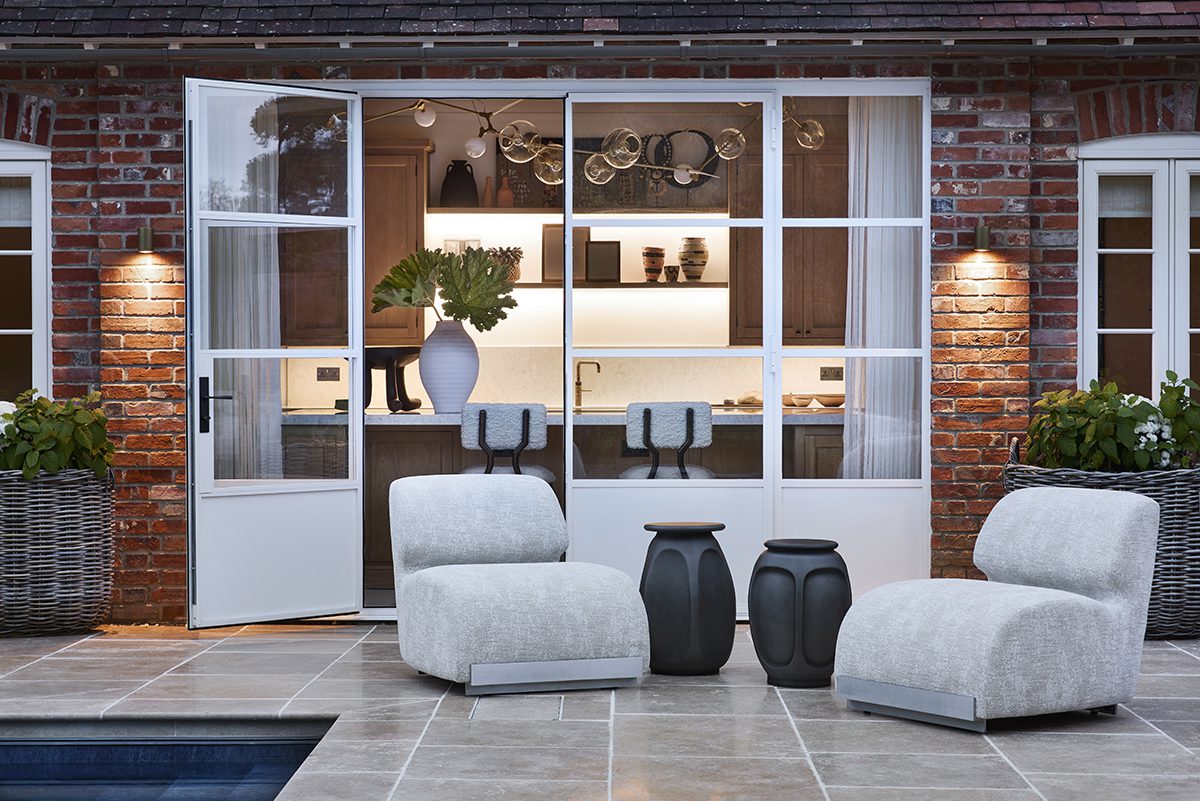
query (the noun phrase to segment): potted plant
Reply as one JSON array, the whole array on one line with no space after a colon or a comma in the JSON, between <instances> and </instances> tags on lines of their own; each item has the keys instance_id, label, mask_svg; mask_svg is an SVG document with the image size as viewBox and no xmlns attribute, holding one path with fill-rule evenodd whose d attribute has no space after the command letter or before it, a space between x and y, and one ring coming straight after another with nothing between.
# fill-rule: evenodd
<instances>
[{"instance_id":1,"label":"potted plant","mask_svg":"<svg viewBox=\"0 0 1200 801\"><path fill-rule=\"evenodd\" d=\"M514 286L508 277L508 266L498 262L482 248L469 248L462 254L444 253L440 250L421 249L395 265L373 290L373 313L391 307L432 308L438 318L434 330L423 343L418 363L421 380L438 414L460 414L478 378L479 360L475 344L463 327L463 320L479 331L488 331L507 316L506 309L516 308L516 301L511 295Z\"/></svg>"},{"instance_id":2,"label":"potted plant","mask_svg":"<svg viewBox=\"0 0 1200 801\"><path fill-rule=\"evenodd\" d=\"M114 449L106 434L107 418L95 407L100 393L93 393L79 401L54 402L30 390L18 396L15 403L0 403L0 636L60 633L86 630L102 622L108 613L113 579L113 484L110 470Z\"/></svg>"},{"instance_id":3,"label":"potted plant","mask_svg":"<svg viewBox=\"0 0 1200 801\"><path fill-rule=\"evenodd\" d=\"M1160 503L1160 524L1147 627L1147 638L1200 637L1200 513L1200 402L1192 398L1191 391L1200 391L1200 385L1190 379L1180 381L1176 373L1168 372L1157 404L1141 396L1122 394L1113 383L1101 385L1094 380L1087 390L1048 392L1034 406L1035 413L1029 424L1024 464L1018 462L1018 442L1014 439L1004 474L1005 491L1034 486L1065 486L1131 491L1150 497Z\"/></svg>"}]
</instances>

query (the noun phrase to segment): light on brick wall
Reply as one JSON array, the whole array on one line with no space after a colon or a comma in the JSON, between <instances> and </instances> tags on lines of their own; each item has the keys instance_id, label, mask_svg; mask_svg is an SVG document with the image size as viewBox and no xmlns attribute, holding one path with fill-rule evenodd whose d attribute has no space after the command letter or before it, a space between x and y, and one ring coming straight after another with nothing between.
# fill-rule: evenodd
<instances>
[{"instance_id":1,"label":"light on brick wall","mask_svg":"<svg viewBox=\"0 0 1200 801\"><path fill-rule=\"evenodd\" d=\"M975 228L975 238L973 250L978 253L990 252L991 248L990 237L990 228L985 225L977 225Z\"/></svg>"},{"instance_id":2,"label":"light on brick wall","mask_svg":"<svg viewBox=\"0 0 1200 801\"><path fill-rule=\"evenodd\" d=\"M138 253L143 254L150 254L155 252L153 241L153 230L151 226L141 226L138 230Z\"/></svg>"}]
</instances>

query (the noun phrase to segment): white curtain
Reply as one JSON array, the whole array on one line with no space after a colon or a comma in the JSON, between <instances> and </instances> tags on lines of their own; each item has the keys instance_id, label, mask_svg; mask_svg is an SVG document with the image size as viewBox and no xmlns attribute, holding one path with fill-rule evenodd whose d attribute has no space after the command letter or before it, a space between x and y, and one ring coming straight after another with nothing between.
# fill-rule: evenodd
<instances>
[{"instance_id":1,"label":"white curtain","mask_svg":"<svg viewBox=\"0 0 1200 801\"><path fill-rule=\"evenodd\" d=\"M887 357L849 358L845 365L846 393L842 477L858 479L914 478L920 477L919 398L920 394L918 359ZM909 227L869 227L850 230L845 343L847 347L880 348L918 347L920 340L920 229ZM913 161L921 152L919 105L914 98L869 97L849 100L849 213L852 218L919 217L921 184Z\"/></svg>"},{"instance_id":2,"label":"white curtain","mask_svg":"<svg viewBox=\"0 0 1200 801\"><path fill-rule=\"evenodd\" d=\"M210 288L210 348L281 349L279 228L265 227L210 227L208 264ZM280 360L272 358L216 359L214 367L213 394L233 394L233 400L212 400L216 479L234 480L283 478L282 413L283 402ZM250 187L275 189L278 177L278 153L270 153L246 162L245 182ZM223 130L215 125L210 135L244 141L246 132L235 127L246 122L233 122ZM209 152L238 154L236 146L224 151L215 139ZM257 114L273 114L274 103L260 108Z\"/></svg>"}]
</instances>

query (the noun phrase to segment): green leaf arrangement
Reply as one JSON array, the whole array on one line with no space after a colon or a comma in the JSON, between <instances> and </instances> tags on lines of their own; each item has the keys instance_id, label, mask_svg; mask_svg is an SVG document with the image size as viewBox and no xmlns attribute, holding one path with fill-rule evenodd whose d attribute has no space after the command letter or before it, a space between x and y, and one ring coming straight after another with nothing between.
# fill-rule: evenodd
<instances>
[{"instance_id":1,"label":"green leaf arrangement","mask_svg":"<svg viewBox=\"0 0 1200 801\"><path fill-rule=\"evenodd\" d=\"M432 307L441 320L443 312L450 319L468 322L479 331L490 331L499 321L507 318L507 309L516 308L517 302L511 295L514 286L507 276L508 266L500 263L481 248L469 248L461 255L426 249L415 252L391 268L390 272L372 289L373 313L391 307ZM436 301L439 290L443 302L440 311Z\"/></svg>"},{"instance_id":2,"label":"green leaf arrangement","mask_svg":"<svg viewBox=\"0 0 1200 801\"><path fill-rule=\"evenodd\" d=\"M1167 381L1162 382L1158 406L1145 398L1121 393L1115 383L1102 384L1093 380L1087 390L1066 390L1045 393L1034 405L1035 414L1029 425L1025 463L1045 467L1111 472L1125 472L1193 467L1200 463L1200 405L1192 396L1192 391L1200 391L1200 385L1190 379L1180 381L1177 373L1167 372Z\"/></svg>"},{"instance_id":3,"label":"green leaf arrangement","mask_svg":"<svg viewBox=\"0 0 1200 801\"><path fill-rule=\"evenodd\" d=\"M31 389L19 395L12 410L0 413L0 469L21 470L25 479L33 479L41 470L53 475L64 469L82 469L92 471L101 479L112 464L115 447L106 434L107 418L98 407L100 393L94 392L81 399L56 402L39 396Z\"/></svg>"}]
</instances>

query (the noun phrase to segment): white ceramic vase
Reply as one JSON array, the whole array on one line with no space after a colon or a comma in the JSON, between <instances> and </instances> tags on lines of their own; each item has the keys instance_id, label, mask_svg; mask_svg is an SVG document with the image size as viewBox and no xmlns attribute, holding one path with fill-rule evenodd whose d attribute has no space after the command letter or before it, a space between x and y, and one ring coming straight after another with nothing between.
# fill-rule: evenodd
<instances>
[{"instance_id":1,"label":"white ceramic vase","mask_svg":"<svg viewBox=\"0 0 1200 801\"><path fill-rule=\"evenodd\" d=\"M460 321L442 320L436 323L433 331L426 339L421 349L418 364L421 381L432 402L436 414L460 414L477 381L479 372L479 358L477 348Z\"/></svg>"}]
</instances>

